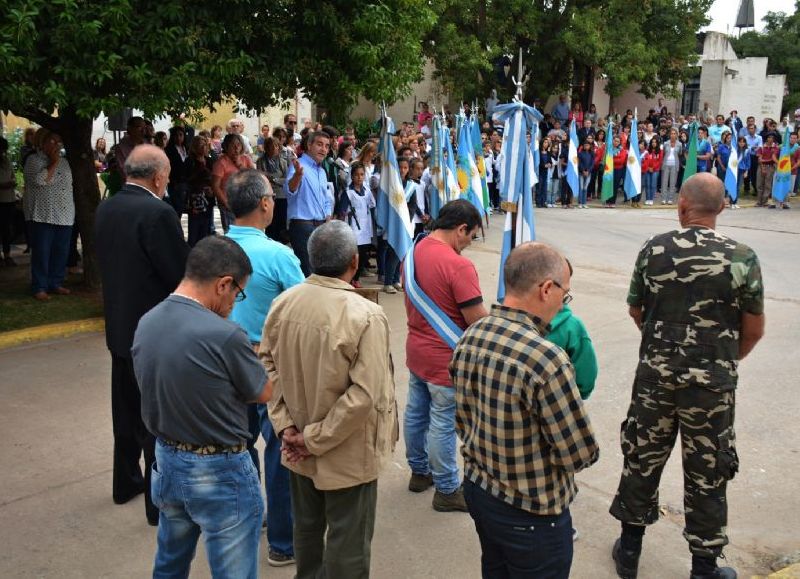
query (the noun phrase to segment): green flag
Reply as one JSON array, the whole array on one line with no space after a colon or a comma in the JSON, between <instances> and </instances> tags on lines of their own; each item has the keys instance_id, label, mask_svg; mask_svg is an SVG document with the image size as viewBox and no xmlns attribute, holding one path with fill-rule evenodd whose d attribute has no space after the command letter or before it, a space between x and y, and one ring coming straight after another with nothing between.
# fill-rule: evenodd
<instances>
[{"instance_id":1,"label":"green flag","mask_svg":"<svg viewBox=\"0 0 800 579\"><path fill-rule=\"evenodd\" d=\"M684 170L683 181L684 183L690 177L694 175L697 171L697 149L698 145L697 140L697 125L695 121L690 125L689 140L689 145L686 165Z\"/></svg>"},{"instance_id":2,"label":"green flag","mask_svg":"<svg viewBox=\"0 0 800 579\"><path fill-rule=\"evenodd\" d=\"M606 143L605 152L603 160L603 164L604 170L602 180L601 199L604 203L613 197L614 193L613 188L613 175L614 171L613 160L613 133L611 120L609 119L606 136Z\"/></svg>"}]
</instances>

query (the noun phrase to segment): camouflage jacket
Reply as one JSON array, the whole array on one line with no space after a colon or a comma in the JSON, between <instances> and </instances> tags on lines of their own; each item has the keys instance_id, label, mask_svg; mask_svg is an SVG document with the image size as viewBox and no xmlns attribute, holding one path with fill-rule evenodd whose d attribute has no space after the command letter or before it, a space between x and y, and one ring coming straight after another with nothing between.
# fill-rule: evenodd
<instances>
[{"instance_id":1,"label":"camouflage jacket","mask_svg":"<svg viewBox=\"0 0 800 579\"><path fill-rule=\"evenodd\" d=\"M637 378L683 386L696 385L719 391L731 390L736 387L740 327L742 312L758 315L763 313L763 287L759 262L752 249L708 228L690 227L655 236L646 243L638 255L627 300L630 306L643 306L641 347Z\"/></svg>"}]
</instances>

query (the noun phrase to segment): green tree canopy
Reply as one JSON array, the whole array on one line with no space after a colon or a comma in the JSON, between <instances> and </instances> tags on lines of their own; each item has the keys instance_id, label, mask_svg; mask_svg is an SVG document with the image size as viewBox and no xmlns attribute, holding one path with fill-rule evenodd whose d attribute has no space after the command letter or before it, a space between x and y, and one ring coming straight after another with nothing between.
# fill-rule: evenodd
<instances>
[{"instance_id":1,"label":"green tree canopy","mask_svg":"<svg viewBox=\"0 0 800 579\"><path fill-rule=\"evenodd\" d=\"M83 244L87 281L95 281L92 230L99 193L92 163L91 121L102 112L113 112L127 106L142 110L149 116L184 113L189 114L236 96L247 108L258 109L293 97L298 89L328 108L334 117L343 115L359 96L390 102L409 91L410 84L421 77L423 64L421 39L435 22L435 14L426 0L383 0L378 3L356 0L344 3L327 0L214 1L144 0L5 0L0 25L0 106L61 134L73 175L78 224Z\"/></svg>"},{"instance_id":2,"label":"green tree canopy","mask_svg":"<svg viewBox=\"0 0 800 579\"><path fill-rule=\"evenodd\" d=\"M800 107L800 1L796 1L794 14L788 15L782 12L770 12L764 17L765 26L764 31L760 33L755 31L747 32L737 39L731 39L734 48L739 58L752 57L769 57L767 74L785 74L787 78L788 90L788 95L784 98L782 114Z\"/></svg>"},{"instance_id":3,"label":"green tree canopy","mask_svg":"<svg viewBox=\"0 0 800 579\"><path fill-rule=\"evenodd\" d=\"M435 59L442 80L456 92L469 99L487 95L490 88L496 88L507 99L515 90L509 83L499 83L492 65L499 56L508 55L513 58L512 71L517 71L517 51L522 47L524 63L532 78L526 87L526 98L544 97L567 88L588 70L595 75L602 73L608 81L607 90L612 96L620 95L630 84L640 84L643 95L650 96L659 91L670 92L690 76L689 67L697 58L696 32L708 22L706 14L713 0L441 0L439 23L428 36L425 51Z\"/></svg>"}]
</instances>

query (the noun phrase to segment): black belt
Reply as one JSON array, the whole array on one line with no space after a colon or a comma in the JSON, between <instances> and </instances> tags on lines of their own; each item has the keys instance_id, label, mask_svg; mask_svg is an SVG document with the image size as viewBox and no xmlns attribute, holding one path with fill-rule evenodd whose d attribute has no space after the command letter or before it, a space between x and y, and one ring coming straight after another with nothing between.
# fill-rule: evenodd
<instances>
[{"instance_id":1,"label":"black belt","mask_svg":"<svg viewBox=\"0 0 800 579\"><path fill-rule=\"evenodd\" d=\"M310 220L292 219L290 223L304 224L308 225L319 226L325 223L325 220Z\"/></svg>"},{"instance_id":2,"label":"black belt","mask_svg":"<svg viewBox=\"0 0 800 579\"><path fill-rule=\"evenodd\" d=\"M208 445L200 445L175 441L159 437L159 440L166 445L181 451L190 452L201 455L211 455L231 453L240 453L246 450L246 443L241 443L233 446L212 444Z\"/></svg>"}]
</instances>

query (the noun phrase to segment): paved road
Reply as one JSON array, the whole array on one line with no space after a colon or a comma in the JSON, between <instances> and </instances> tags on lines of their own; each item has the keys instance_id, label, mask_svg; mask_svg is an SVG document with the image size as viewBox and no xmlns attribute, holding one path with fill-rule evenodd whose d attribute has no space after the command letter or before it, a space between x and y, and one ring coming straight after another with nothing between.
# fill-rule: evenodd
<instances>
[{"instance_id":1,"label":"paved road","mask_svg":"<svg viewBox=\"0 0 800 579\"><path fill-rule=\"evenodd\" d=\"M0 352L0 434L2 438L0 487L0 577L143 577L150 573L155 541L154 530L145 524L141 499L124 506L114 506L110 497L111 478L110 367L102 336L90 336ZM796 351L800 338L800 301L793 290L800 277L800 217L795 213L752 209L723 213L720 230L752 246L762 258L767 294L767 337L742 365L737 414L738 444L742 467L729 492L730 514L728 560L745 576L768 571L768 564L780 555L800 550L797 522L800 518L800 504L796 495L800 447L798 443L796 377L800 372ZM573 283L574 309L585 321L594 339L600 362L600 381L588 406L601 447L601 461L578 477L581 491L573 507L573 517L582 537L575 547L573 577L614 578L609 550L619 526L607 513L621 469L617 430L626 410L638 346L636 330L627 317L624 301L630 269L639 247L649 235L675 226L673 210L549 210L537 213L538 237L562 248L577 268ZM379 484L378 520L373 550L372 575L378 578L479 578L479 546L468 514L437 514L430 508L431 492L415 496L405 490L408 473L401 441ZM665 517L646 534L640 578L687 577L690 559L682 534L682 501L679 456L673 457L663 475L661 500ZM476 262L487 300L495 299L501 218L495 216L485 242L477 242L467 255ZM404 365L405 318L401 296L380 296L391 321L393 353L398 366L397 385L401 406L405 402L407 375ZM292 569L270 569L262 556L262 575L281 579L293 576ZM209 577L201 547L192 576Z\"/></svg>"}]
</instances>

